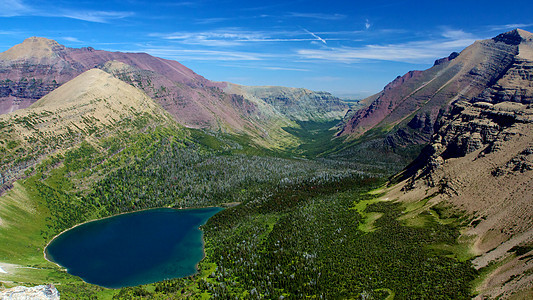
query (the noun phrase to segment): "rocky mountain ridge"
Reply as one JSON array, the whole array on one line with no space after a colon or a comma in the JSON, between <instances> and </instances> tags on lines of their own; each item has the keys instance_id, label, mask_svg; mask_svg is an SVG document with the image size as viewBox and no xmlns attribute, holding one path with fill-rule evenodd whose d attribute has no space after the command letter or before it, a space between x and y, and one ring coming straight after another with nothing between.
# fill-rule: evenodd
<instances>
[{"instance_id":1,"label":"rocky mountain ridge","mask_svg":"<svg viewBox=\"0 0 533 300\"><path fill-rule=\"evenodd\" d=\"M341 118L348 107L338 99L326 93L318 93L305 90L306 97L301 97L290 88L277 88L273 95L268 95L263 91L263 97L256 97L249 93L240 93L238 89L228 89L229 83L210 81L175 61L154 57L144 53L132 53L110 52L87 47L83 48L68 48L52 40L36 37L32 37L0 54L0 113L8 113L27 107L61 85L89 69L97 67L142 90L170 113L180 124L194 128L204 128L218 131L250 135L257 142L263 146L271 148L279 148L287 144L297 143L296 139L281 128L285 126L297 126L292 120L297 111L306 111L306 119L321 121ZM285 98L274 96L281 91ZM287 103L291 103L291 109L286 109Z\"/></svg>"},{"instance_id":2,"label":"rocky mountain ridge","mask_svg":"<svg viewBox=\"0 0 533 300\"><path fill-rule=\"evenodd\" d=\"M468 47L459 54L453 53L447 58L437 60L432 68L424 71L411 71L388 84L383 91L367 99L370 103L367 107L348 114L339 130L338 135L354 139L359 138L372 129L380 129L386 132L383 142L387 145L397 147L427 143L434 131L433 127L441 113L447 110L453 102L460 100L469 100L486 92L487 87L491 87L511 70L518 72L518 66L522 57L532 51L532 33L517 29L497 36L493 39L478 41Z\"/></svg>"},{"instance_id":3,"label":"rocky mountain ridge","mask_svg":"<svg viewBox=\"0 0 533 300\"><path fill-rule=\"evenodd\" d=\"M166 111L140 90L117 79L111 75L99 69L90 69L45 96L27 108L18 110L13 113L0 115L0 149L2 153L0 157L0 192L9 189L14 181L24 176L24 172L51 154L60 153L85 141L93 141L110 137L119 133L134 132L142 129L147 126L154 127L159 125L174 126L174 120Z\"/></svg>"},{"instance_id":4,"label":"rocky mountain ridge","mask_svg":"<svg viewBox=\"0 0 533 300\"><path fill-rule=\"evenodd\" d=\"M327 92L313 91L302 88L294 88L274 86L244 86L228 83L224 89L227 93L241 95L245 98L257 103L261 102L271 106L282 115L287 117L290 121L329 121L342 118L348 110L348 105L340 101L340 99Z\"/></svg>"},{"instance_id":5,"label":"rocky mountain ridge","mask_svg":"<svg viewBox=\"0 0 533 300\"><path fill-rule=\"evenodd\" d=\"M478 269L493 266L477 288L480 299L516 296L518 292L526 293L533 288L533 262L530 258L533 253L533 140L533 56L531 51L532 35L518 30L494 38L495 43L503 42L518 47L513 49L513 60L493 83L474 97L454 101L449 108L435 123L435 131L428 146L423 149L421 155L393 180L400 182L390 188L387 197L409 203L428 199L425 210L443 204L471 217L462 235L462 240L469 240L474 264Z\"/></svg>"}]
</instances>

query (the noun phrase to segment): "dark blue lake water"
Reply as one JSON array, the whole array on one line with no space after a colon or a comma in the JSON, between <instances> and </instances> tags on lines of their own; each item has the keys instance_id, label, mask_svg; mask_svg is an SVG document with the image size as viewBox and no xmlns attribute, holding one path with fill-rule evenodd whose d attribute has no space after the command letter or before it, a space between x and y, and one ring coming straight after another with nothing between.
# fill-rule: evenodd
<instances>
[{"instance_id":1,"label":"dark blue lake water","mask_svg":"<svg viewBox=\"0 0 533 300\"><path fill-rule=\"evenodd\" d=\"M106 287L115 288L145 284L172 278L186 277L195 273L197 263L204 257L202 233L198 228L222 208L209 208L180 210L164 208L125 214L83 224L65 232L52 241L46 249L47 258L66 268L69 273L80 277L87 282Z\"/></svg>"}]
</instances>

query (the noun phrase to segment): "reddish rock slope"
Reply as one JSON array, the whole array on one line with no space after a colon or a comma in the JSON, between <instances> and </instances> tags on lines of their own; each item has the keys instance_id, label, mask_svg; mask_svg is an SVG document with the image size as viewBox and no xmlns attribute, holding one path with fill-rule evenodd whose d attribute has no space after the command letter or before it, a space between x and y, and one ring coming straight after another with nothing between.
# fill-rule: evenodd
<instances>
[{"instance_id":1,"label":"reddish rock slope","mask_svg":"<svg viewBox=\"0 0 533 300\"><path fill-rule=\"evenodd\" d=\"M224 94L218 87L222 84L212 82L195 73L178 62L155 57L142 53L131 53L111 52L86 48L77 49L65 47L52 40L36 37L32 37L0 54L0 113L7 113L18 109L27 107L62 84L72 79L88 69L99 67L114 74L145 91L148 95L153 97L182 124L193 127L206 127L231 131L245 132L248 125L243 113L254 109L253 104L243 102L242 97Z\"/></svg>"},{"instance_id":2,"label":"reddish rock slope","mask_svg":"<svg viewBox=\"0 0 533 300\"><path fill-rule=\"evenodd\" d=\"M258 144L268 147L283 147L287 144L297 143L296 139L283 130L283 126L296 126L294 112L305 110L305 119L320 121L341 118L347 108L340 100L326 93L319 93L305 90L306 98L292 92L304 89L292 89L280 87L272 91L266 91L261 99L252 95L223 90L232 84L221 82L212 82L195 73L178 62L155 57L142 53L126 53L97 50L89 47L77 49L65 47L52 40L36 37L32 37L0 54L0 114L8 113L28 106L66 82L92 68L99 68L142 90L164 108L180 123L188 127L205 128L227 132L250 134ZM277 97L280 91L286 98ZM288 110L286 103L292 103ZM295 99L285 99L291 96Z\"/></svg>"},{"instance_id":3,"label":"reddish rock slope","mask_svg":"<svg viewBox=\"0 0 533 300\"><path fill-rule=\"evenodd\" d=\"M464 50L460 54L452 53L449 57L437 60L432 68L424 71L412 71L396 79L385 87L383 91L372 97L373 101L365 108L347 115L338 135L358 138L370 129L381 128L388 132L386 143L393 146L400 146L427 143L433 132L433 127L441 110L446 110L454 101L471 99L481 94L488 87L492 86L508 72L519 59L519 48L530 48L531 33L518 29L500 35L492 39L478 41Z\"/></svg>"}]
</instances>

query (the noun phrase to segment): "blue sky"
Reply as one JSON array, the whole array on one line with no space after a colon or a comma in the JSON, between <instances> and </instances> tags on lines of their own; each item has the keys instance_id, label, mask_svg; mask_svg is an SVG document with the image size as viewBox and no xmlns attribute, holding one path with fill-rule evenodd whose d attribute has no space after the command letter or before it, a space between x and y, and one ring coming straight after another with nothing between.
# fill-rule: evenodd
<instances>
[{"instance_id":1,"label":"blue sky","mask_svg":"<svg viewBox=\"0 0 533 300\"><path fill-rule=\"evenodd\" d=\"M32 36L48 37L70 47L92 46L97 49L114 51L143 52L178 61L210 80L225 81L248 85L282 85L328 91L340 96L356 98L376 93L397 76L415 69L425 69L431 66L435 59L446 56L453 51L460 51L477 39L485 39L517 27L533 32L533 2L529 1L362 1L330 0L312 1L200 0L166 1L110 0L106 1L22 0L0 0L0 52Z\"/></svg>"}]
</instances>

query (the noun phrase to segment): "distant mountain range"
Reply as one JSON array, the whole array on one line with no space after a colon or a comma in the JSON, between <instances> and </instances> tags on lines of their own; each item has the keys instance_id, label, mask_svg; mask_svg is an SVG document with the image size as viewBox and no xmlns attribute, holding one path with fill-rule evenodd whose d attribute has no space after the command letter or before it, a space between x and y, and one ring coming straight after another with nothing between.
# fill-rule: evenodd
<instances>
[{"instance_id":1,"label":"distant mountain range","mask_svg":"<svg viewBox=\"0 0 533 300\"><path fill-rule=\"evenodd\" d=\"M36 37L32 37L0 54L0 113L6 113L27 107L56 88L91 68L98 68L107 72L127 83L140 89L164 108L181 124L188 127L209 129L251 135L260 145L271 148L278 148L299 142L280 128L286 126L297 126L293 121L304 120L329 120L342 118L349 107L342 101L328 93L281 87L243 87L224 82L212 82L195 73L178 62L155 57L142 53L126 53L97 50L89 47L79 49L66 47L52 40Z\"/></svg>"}]
</instances>

